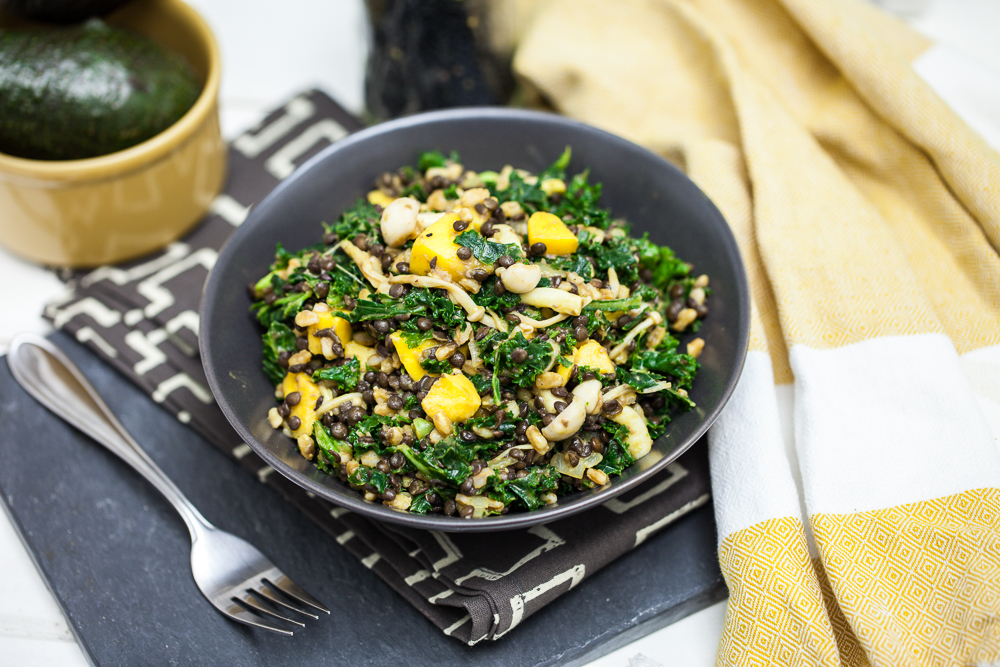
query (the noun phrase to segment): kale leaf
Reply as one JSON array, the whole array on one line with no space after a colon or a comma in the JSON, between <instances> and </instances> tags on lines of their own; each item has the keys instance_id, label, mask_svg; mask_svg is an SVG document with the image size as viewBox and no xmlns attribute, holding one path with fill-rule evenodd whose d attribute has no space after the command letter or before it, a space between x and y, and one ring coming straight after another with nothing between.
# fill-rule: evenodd
<instances>
[{"instance_id":1,"label":"kale leaf","mask_svg":"<svg viewBox=\"0 0 1000 667\"><path fill-rule=\"evenodd\" d=\"M545 179L556 179L565 180L566 176L566 170L570 161L572 152L571 147L567 146L564 151L555 162L543 170L537 175L538 183L542 183Z\"/></svg>"},{"instance_id":2,"label":"kale leaf","mask_svg":"<svg viewBox=\"0 0 1000 667\"><path fill-rule=\"evenodd\" d=\"M559 217L571 216L571 224L595 227L601 229L607 229L609 222L609 211L598 205L602 189L600 184L588 184L589 170L576 175L567 186L567 190L562 199L552 212Z\"/></svg>"},{"instance_id":3,"label":"kale leaf","mask_svg":"<svg viewBox=\"0 0 1000 667\"><path fill-rule=\"evenodd\" d=\"M263 369L272 383L276 385L282 381L287 371L278 364L278 356L283 350L293 354L296 350L296 336L289 327L280 322L272 322L267 331L263 335Z\"/></svg>"},{"instance_id":4,"label":"kale leaf","mask_svg":"<svg viewBox=\"0 0 1000 667\"><path fill-rule=\"evenodd\" d=\"M634 252L627 242L610 236L601 244L583 243L578 251L594 258L597 268L606 276L609 268L615 268L620 284L630 284L638 278L638 262Z\"/></svg>"},{"instance_id":5,"label":"kale leaf","mask_svg":"<svg viewBox=\"0 0 1000 667\"><path fill-rule=\"evenodd\" d=\"M665 378L656 375L644 370L637 370L627 371L621 365L616 368L616 375L617 379L620 383L627 384L635 388L637 392L641 393L661 382L665 382Z\"/></svg>"},{"instance_id":6,"label":"kale leaf","mask_svg":"<svg viewBox=\"0 0 1000 667\"><path fill-rule=\"evenodd\" d=\"M251 305L251 310L262 325L269 328L273 323L292 320L297 312L301 309L305 301L311 296L311 292L291 292L283 295L270 305L263 301L258 301Z\"/></svg>"},{"instance_id":7,"label":"kale leaf","mask_svg":"<svg viewBox=\"0 0 1000 667\"><path fill-rule=\"evenodd\" d=\"M537 184L529 184L518 172L512 172L509 177L509 184L507 189L493 193L500 204L510 201L518 202L525 211L533 212L545 207L548 202L548 198L545 192Z\"/></svg>"},{"instance_id":8,"label":"kale leaf","mask_svg":"<svg viewBox=\"0 0 1000 667\"><path fill-rule=\"evenodd\" d=\"M611 421L603 423L603 427L612 437L611 441L605 448L603 460L593 468L603 471L610 476L619 474L634 463L635 459L630 455L625 441L629 434L628 427Z\"/></svg>"},{"instance_id":9,"label":"kale leaf","mask_svg":"<svg viewBox=\"0 0 1000 667\"><path fill-rule=\"evenodd\" d=\"M487 280L483 282L479 292L470 295L474 303L485 308L490 308L497 311L514 308L520 301L520 296L512 292L506 291L501 295L497 295L495 287L498 280L496 276L490 276ZM540 282L538 286L544 286Z\"/></svg>"},{"instance_id":10,"label":"kale leaf","mask_svg":"<svg viewBox=\"0 0 1000 667\"><path fill-rule=\"evenodd\" d=\"M461 160L459 154L453 150L448 158L438 150L432 150L421 154L418 163L418 168L422 173L433 167L445 167L448 161L460 164Z\"/></svg>"},{"instance_id":11,"label":"kale leaf","mask_svg":"<svg viewBox=\"0 0 1000 667\"><path fill-rule=\"evenodd\" d=\"M489 443L462 443L451 435L422 451L416 450L406 445L399 445L394 449L404 454L410 464L428 478L448 481L458 484L470 475L472 470L471 462L476 459L480 451L487 447Z\"/></svg>"},{"instance_id":12,"label":"kale leaf","mask_svg":"<svg viewBox=\"0 0 1000 667\"><path fill-rule=\"evenodd\" d=\"M368 484L375 488L378 494L383 494L388 485L389 481L388 475L374 468L360 465L355 470L348 478L348 482L361 486Z\"/></svg>"},{"instance_id":13,"label":"kale leaf","mask_svg":"<svg viewBox=\"0 0 1000 667\"><path fill-rule=\"evenodd\" d=\"M510 370L510 380L514 385L525 388L532 387L537 376L547 367L553 351L552 346L547 342L541 342L534 340L528 341L519 329L514 336L501 343L495 350L493 386L495 403L500 403L501 399L499 386L500 374L503 370ZM518 348L523 348L527 353L526 360L519 364L514 362L511 358L511 353Z\"/></svg>"},{"instance_id":14,"label":"kale leaf","mask_svg":"<svg viewBox=\"0 0 1000 667\"><path fill-rule=\"evenodd\" d=\"M590 281L594 276L594 270L593 265L586 254L579 252L563 257L559 257L549 262L554 268L575 273L585 280Z\"/></svg>"},{"instance_id":15,"label":"kale leaf","mask_svg":"<svg viewBox=\"0 0 1000 667\"><path fill-rule=\"evenodd\" d=\"M349 319L353 323L378 319L389 319L399 315L425 315L450 327L461 325L465 320L465 313L451 301L443 290L436 289L414 288L399 300L377 294L368 299L359 299L355 308L350 314Z\"/></svg>"},{"instance_id":16,"label":"kale leaf","mask_svg":"<svg viewBox=\"0 0 1000 667\"><path fill-rule=\"evenodd\" d=\"M457 235L454 240L455 244L469 249L477 259L485 264L494 264L500 257L507 256L517 259L521 257L521 250L516 244L502 244L487 240L477 232L473 230L469 230Z\"/></svg>"},{"instance_id":17,"label":"kale leaf","mask_svg":"<svg viewBox=\"0 0 1000 667\"><path fill-rule=\"evenodd\" d=\"M492 391L492 385L491 380L481 375L477 374L469 378L480 395L487 391Z\"/></svg>"},{"instance_id":18,"label":"kale leaf","mask_svg":"<svg viewBox=\"0 0 1000 667\"><path fill-rule=\"evenodd\" d=\"M426 492L413 498L408 509L409 513L420 514L425 514L433 509L433 507L426 497Z\"/></svg>"},{"instance_id":19,"label":"kale leaf","mask_svg":"<svg viewBox=\"0 0 1000 667\"><path fill-rule=\"evenodd\" d=\"M373 204L362 198L352 207L344 211L332 226L327 225L327 230L336 234L341 239L352 239L361 234L380 237L379 226L380 215Z\"/></svg>"},{"instance_id":20,"label":"kale leaf","mask_svg":"<svg viewBox=\"0 0 1000 667\"><path fill-rule=\"evenodd\" d=\"M439 360L433 356L426 359L421 359L419 362L422 368L426 371L432 373L447 373L452 369L451 365L447 358L443 360Z\"/></svg>"},{"instance_id":21,"label":"kale leaf","mask_svg":"<svg viewBox=\"0 0 1000 667\"><path fill-rule=\"evenodd\" d=\"M333 381L341 392L349 392L355 389L359 380L360 368L360 361L356 358L351 358L341 365L319 370L314 373L312 377L314 382L322 380Z\"/></svg>"},{"instance_id":22,"label":"kale leaf","mask_svg":"<svg viewBox=\"0 0 1000 667\"><path fill-rule=\"evenodd\" d=\"M691 388L694 377L699 365L693 356L680 352L675 349L656 350L638 350L632 355L631 366L633 371L653 371L660 374L673 377L676 381L676 386L687 389Z\"/></svg>"},{"instance_id":23,"label":"kale leaf","mask_svg":"<svg viewBox=\"0 0 1000 667\"><path fill-rule=\"evenodd\" d=\"M613 312L630 310L639 307L643 301L639 295L634 295L626 299L618 299L597 301L593 301L584 306L583 310L588 313L596 311L608 311Z\"/></svg>"},{"instance_id":24,"label":"kale leaf","mask_svg":"<svg viewBox=\"0 0 1000 667\"><path fill-rule=\"evenodd\" d=\"M560 476L553 468L547 467L543 468L533 467L525 477L502 481L495 475L489 478L490 486L487 493L490 498L510 505L518 501L530 510L537 509L546 503L541 497L544 493L553 491L558 488Z\"/></svg>"}]
</instances>

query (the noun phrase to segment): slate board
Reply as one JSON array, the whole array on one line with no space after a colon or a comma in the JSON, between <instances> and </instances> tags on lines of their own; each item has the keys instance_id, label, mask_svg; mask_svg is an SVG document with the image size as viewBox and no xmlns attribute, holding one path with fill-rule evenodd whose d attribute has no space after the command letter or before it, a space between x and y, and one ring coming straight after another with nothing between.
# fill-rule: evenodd
<instances>
[{"instance_id":1,"label":"slate board","mask_svg":"<svg viewBox=\"0 0 1000 667\"><path fill-rule=\"evenodd\" d=\"M384 665L394 661L412 667L474 664L488 666L580 665L727 597L717 560L715 526L711 504L691 512L556 600L499 641L469 647L446 636L315 524L196 435L69 336L58 332L51 337L76 362L149 453L211 522L253 542L290 576L331 608L333 613L287 638L247 628L223 618L204 600L190 576L188 533L170 505L127 465L38 405L15 383L5 362L0 362L0 422L5 427L0 449L0 489L5 507L40 572L62 608L87 658L95 665L274 665L325 664Z\"/></svg>"}]
</instances>

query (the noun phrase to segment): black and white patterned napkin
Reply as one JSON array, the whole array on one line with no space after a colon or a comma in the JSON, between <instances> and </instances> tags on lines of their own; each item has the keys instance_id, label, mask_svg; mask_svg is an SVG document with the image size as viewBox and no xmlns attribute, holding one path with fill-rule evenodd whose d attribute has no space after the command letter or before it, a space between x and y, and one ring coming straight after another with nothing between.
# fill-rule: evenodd
<instances>
[{"instance_id":1,"label":"black and white patterned napkin","mask_svg":"<svg viewBox=\"0 0 1000 667\"><path fill-rule=\"evenodd\" d=\"M500 638L527 617L683 514L709 501L709 478L704 447L696 447L648 483L583 514L524 530L490 534L450 534L401 528L371 521L311 495L264 464L236 434L214 403L197 354L198 308L203 284L223 243L254 206L303 161L363 125L320 91L307 91L295 97L231 144L229 184L213 203L208 217L193 231L158 254L118 266L107 266L71 277L68 294L46 307L45 316L103 357L169 411L309 515L447 634L469 644Z\"/></svg>"}]
</instances>

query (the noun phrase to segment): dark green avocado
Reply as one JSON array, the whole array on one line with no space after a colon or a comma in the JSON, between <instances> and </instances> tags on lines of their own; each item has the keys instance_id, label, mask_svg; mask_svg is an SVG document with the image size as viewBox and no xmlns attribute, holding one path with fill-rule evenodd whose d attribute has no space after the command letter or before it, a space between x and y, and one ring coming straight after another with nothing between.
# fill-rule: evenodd
<instances>
[{"instance_id":1,"label":"dark green avocado","mask_svg":"<svg viewBox=\"0 0 1000 667\"><path fill-rule=\"evenodd\" d=\"M128 0L0 0L0 7L18 16L35 20L58 23L75 23L93 17L102 16L124 4Z\"/></svg>"},{"instance_id":2,"label":"dark green avocado","mask_svg":"<svg viewBox=\"0 0 1000 667\"><path fill-rule=\"evenodd\" d=\"M66 160L93 157L126 149L156 135L177 121L194 103L202 90L197 75L186 61L146 37L93 20L72 28L0 30L0 152L19 157L46 160Z\"/></svg>"}]
</instances>

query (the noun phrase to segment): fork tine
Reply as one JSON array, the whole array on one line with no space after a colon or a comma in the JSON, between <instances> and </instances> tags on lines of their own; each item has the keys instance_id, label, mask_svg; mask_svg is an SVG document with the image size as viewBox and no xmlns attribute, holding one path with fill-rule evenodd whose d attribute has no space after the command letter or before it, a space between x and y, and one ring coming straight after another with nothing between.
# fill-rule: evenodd
<instances>
[{"instance_id":1,"label":"fork tine","mask_svg":"<svg viewBox=\"0 0 1000 667\"><path fill-rule=\"evenodd\" d=\"M296 600L325 613L330 614L330 610L296 584L288 577L282 573L278 572L274 580L265 579L272 587L276 588Z\"/></svg>"},{"instance_id":2,"label":"fork tine","mask_svg":"<svg viewBox=\"0 0 1000 667\"><path fill-rule=\"evenodd\" d=\"M232 619L251 626L270 631L287 636L293 636L293 632L272 623L266 619L259 616L233 603L226 607L224 610L220 609L226 615Z\"/></svg>"},{"instance_id":3,"label":"fork tine","mask_svg":"<svg viewBox=\"0 0 1000 667\"><path fill-rule=\"evenodd\" d=\"M305 624L299 621L286 617L259 603L249 596L255 592L249 589L244 593L233 598L234 602L250 611L263 616L269 616L278 620L284 621L304 628Z\"/></svg>"},{"instance_id":4,"label":"fork tine","mask_svg":"<svg viewBox=\"0 0 1000 667\"><path fill-rule=\"evenodd\" d=\"M279 596L272 591L273 584L264 579L264 583L260 584L252 590L258 597L262 597L272 604L279 605L290 610L309 617L318 620L319 616L300 606L291 604L287 601L284 596Z\"/></svg>"}]
</instances>

